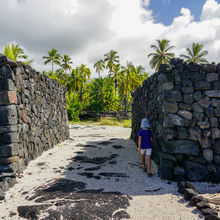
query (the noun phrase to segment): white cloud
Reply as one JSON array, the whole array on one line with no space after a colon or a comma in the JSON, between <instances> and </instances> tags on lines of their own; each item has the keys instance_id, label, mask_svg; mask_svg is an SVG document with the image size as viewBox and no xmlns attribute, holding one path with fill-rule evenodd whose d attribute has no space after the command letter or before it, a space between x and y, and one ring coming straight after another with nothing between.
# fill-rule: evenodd
<instances>
[{"instance_id":1,"label":"white cloud","mask_svg":"<svg viewBox=\"0 0 220 220\"><path fill-rule=\"evenodd\" d=\"M220 4L219 4L214 0L206 0L206 2L203 7L202 12L200 19L203 21L203 20L207 20L211 19L220 18Z\"/></svg>"},{"instance_id":2,"label":"white cloud","mask_svg":"<svg viewBox=\"0 0 220 220\"><path fill-rule=\"evenodd\" d=\"M153 72L149 65L149 60L146 55L151 52L150 45L156 43L156 39L166 38L170 40L171 45L175 45L175 51L176 55L185 52L185 48L191 47L192 42L198 42L204 44L204 49L209 51L208 61L220 61L220 45L219 41L220 37L220 5L214 0L207 0L203 7L201 16L201 20L196 22L189 9L182 8L178 17L174 18L171 25L166 26L161 23L156 23L152 15L152 11L148 9L151 0L61 0L20 0L16 2L13 0L0 0L0 3L3 9L0 14L0 25L1 29L0 42L0 49L7 43L14 41L23 46L30 56L35 59L35 68L41 70L46 68L43 64L42 56L46 54L46 50L54 48L58 49L62 54L65 53L71 55L74 64L79 66L82 62L92 67L95 61L102 58L104 54L112 49L117 50L120 56L122 65L128 60L133 61L135 65L142 65L146 67L147 71Z\"/></svg>"}]
</instances>

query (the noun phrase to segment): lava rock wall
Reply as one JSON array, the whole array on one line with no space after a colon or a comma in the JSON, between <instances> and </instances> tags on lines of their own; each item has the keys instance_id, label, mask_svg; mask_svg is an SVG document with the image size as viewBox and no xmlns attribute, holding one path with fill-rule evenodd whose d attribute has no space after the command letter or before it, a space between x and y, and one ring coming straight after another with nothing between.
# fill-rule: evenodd
<instances>
[{"instance_id":1,"label":"lava rock wall","mask_svg":"<svg viewBox=\"0 0 220 220\"><path fill-rule=\"evenodd\" d=\"M42 152L67 139L69 136L68 122L65 99L66 91L56 80L53 80L37 72L29 66L25 66L23 63L14 61L0 54L0 199L3 192L15 184L15 174L23 171L29 162L39 156Z\"/></svg>"},{"instance_id":2,"label":"lava rock wall","mask_svg":"<svg viewBox=\"0 0 220 220\"><path fill-rule=\"evenodd\" d=\"M140 123L142 118L146 117L149 119L154 136L153 158L159 165L158 173L161 178L173 180L180 180L187 179L193 181L207 181L220 182L220 65L210 64L199 65L192 62L187 64L181 59L174 58L170 62L170 64L164 64L160 65L159 71L144 81L142 86L137 89L133 95L132 114L132 131L131 138L137 141L137 134L140 129Z\"/></svg>"}]
</instances>

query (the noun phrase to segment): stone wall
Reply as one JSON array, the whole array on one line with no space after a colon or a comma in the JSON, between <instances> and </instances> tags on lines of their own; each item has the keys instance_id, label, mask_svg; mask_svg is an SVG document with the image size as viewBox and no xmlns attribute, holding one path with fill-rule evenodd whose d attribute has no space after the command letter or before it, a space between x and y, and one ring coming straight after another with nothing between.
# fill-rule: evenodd
<instances>
[{"instance_id":1,"label":"stone wall","mask_svg":"<svg viewBox=\"0 0 220 220\"><path fill-rule=\"evenodd\" d=\"M17 63L10 59L0 54L0 190L6 191L11 186L15 184L15 174L23 171L29 162L39 156L44 151L52 147L56 144L65 140L69 137L67 114L65 100L65 89L55 80L53 80L37 72L29 66L25 66L21 61Z\"/></svg>"},{"instance_id":2,"label":"stone wall","mask_svg":"<svg viewBox=\"0 0 220 220\"><path fill-rule=\"evenodd\" d=\"M160 177L165 179L180 180L187 179L193 181L207 181L220 182L220 64L216 65L212 64L200 65L194 63L186 64L180 59L172 59L169 64L162 64L157 72L143 82L143 85L137 89L133 95L132 114L132 131L131 138L137 141L137 134L140 129L140 125L141 119L145 117L149 118L154 136L154 142L153 157L159 166L158 173Z\"/></svg>"}]
</instances>

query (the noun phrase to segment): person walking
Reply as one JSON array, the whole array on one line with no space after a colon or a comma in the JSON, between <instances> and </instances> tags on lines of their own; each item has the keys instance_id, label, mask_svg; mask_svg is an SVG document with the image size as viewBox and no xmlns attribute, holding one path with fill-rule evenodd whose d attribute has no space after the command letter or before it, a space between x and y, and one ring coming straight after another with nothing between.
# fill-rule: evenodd
<instances>
[{"instance_id":1,"label":"person walking","mask_svg":"<svg viewBox=\"0 0 220 220\"><path fill-rule=\"evenodd\" d=\"M145 172L147 172L148 176L150 177L152 176L151 169L151 155L152 151L153 135L150 129L149 119L145 118L141 120L141 128L142 128L138 133L138 153L142 155L141 156L142 166ZM145 154L147 158L147 168L146 170L145 158Z\"/></svg>"}]
</instances>

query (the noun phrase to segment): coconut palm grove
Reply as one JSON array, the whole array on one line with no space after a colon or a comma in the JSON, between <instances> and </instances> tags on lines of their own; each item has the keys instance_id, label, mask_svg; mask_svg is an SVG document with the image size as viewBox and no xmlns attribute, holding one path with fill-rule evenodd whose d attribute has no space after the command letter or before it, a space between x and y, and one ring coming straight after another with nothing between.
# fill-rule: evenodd
<instances>
[{"instance_id":1,"label":"coconut palm grove","mask_svg":"<svg viewBox=\"0 0 220 220\"><path fill-rule=\"evenodd\" d=\"M132 64L132 61L128 61L124 64L120 64L120 56L117 51L112 50L104 54L102 58L94 63L93 69L88 68L85 64L75 64L68 54L61 54L54 48L46 51L46 55L41 58L45 65L50 65L51 69L48 71L42 71L42 74L46 75L51 78L55 79L65 87L67 92L67 108L69 120L77 122L86 115L89 117L98 118L108 116L110 112L115 116L119 115L128 119L131 108L132 91L133 93L149 75L141 65L136 66ZM168 64L171 58L176 57L172 50L174 46L170 45L170 41L166 39L162 39L160 40L156 40L156 45L151 45L153 52L149 53L147 57L152 69L158 71L160 64ZM186 48L186 54L181 54L180 57L184 59L187 63L194 62L200 64L209 62L205 58L209 51L203 50L203 45L198 43L193 43L191 48ZM12 43L4 46L4 55L5 55L16 61L22 61L27 65L31 65L34 61L33 59L29 59L20 45ZM98 78L91 78L92 71L98 73Z\"/></svg>"}]
</instances>

